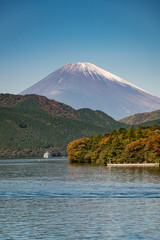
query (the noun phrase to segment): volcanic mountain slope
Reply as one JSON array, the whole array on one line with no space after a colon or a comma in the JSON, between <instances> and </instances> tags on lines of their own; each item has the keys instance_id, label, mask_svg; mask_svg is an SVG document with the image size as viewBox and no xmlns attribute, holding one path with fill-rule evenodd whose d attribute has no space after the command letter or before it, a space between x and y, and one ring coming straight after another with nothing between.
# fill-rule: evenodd
<instances>
[{"instance_id":1,"label":"volcanic mountain slope","mask_svg":"<svg viewBox=\"0 0 160 240\"><path fill-rule=\"evenodd\" d=\"M156 110L160 108L160 98L154 96L147 92L106 71L90 63L81 63L69 63L49 75L34 85L25 90L20 93L23 94L36 94L45 96L51 99L54 99L69 105L76 109L83 108L97 109L102 111L113 117L115 119L120 119L137 113L148 112Z\"/></svg>"}]
</instances>

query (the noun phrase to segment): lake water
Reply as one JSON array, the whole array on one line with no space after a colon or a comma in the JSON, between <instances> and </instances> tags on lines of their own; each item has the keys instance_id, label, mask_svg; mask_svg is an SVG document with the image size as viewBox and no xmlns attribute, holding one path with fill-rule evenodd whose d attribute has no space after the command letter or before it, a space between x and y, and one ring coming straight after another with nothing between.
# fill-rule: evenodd
<instances>
[{"instance_id":1,"label":"lake water","mask_svg":"<svg viewBox=\"0 0 160 240\"><path fill-rule=\"evenodd\" d=\"M160 169L155 167L114 167L83 165L70 165L67 159L58 158L50 160L37 159L33 160L0 160L0 239L6 240L21 239L21 240L36 239L52 240L93 239L101 240L106 239L121 240L143 239L148 240L153 239L160 240Z\"/></svg>"}]
</instances>

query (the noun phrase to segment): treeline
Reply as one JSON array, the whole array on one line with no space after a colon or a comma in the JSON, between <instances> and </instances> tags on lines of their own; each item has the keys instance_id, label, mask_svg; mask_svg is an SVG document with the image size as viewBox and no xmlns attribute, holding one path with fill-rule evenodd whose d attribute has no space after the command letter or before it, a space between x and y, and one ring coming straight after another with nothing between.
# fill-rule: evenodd
<instances>
[{"instance_id":1,"label":"treeline","mask_svg":"<svg viewBox=\"0 0 160 240\"><path fill-rule=\"evenodd\" d=\"M51 155L52 157L61 156L66 156L66 151L61 149L50 147L48 148L37 148L21 149L15 148L17 149L7 148L2 148L0 149L1 151L0 157L1 159L16 158L35 158L39 157L42 158L45 152L48 151Z\"/></svg>"},{"instance_id":2,"label":"treeline","mask_svg":"<svg viewBox=\"0 0 160 240\"><path fill-rule=\"evenodd\" d=\"M151 126L153 127L148 127L140 126L136 129L132 127L128 130L124 128L120 128L119 130L115 130L110 133L102 137L101 135L93 136L89 138L83 138L70 142L67 147L68 154L70 162L75 163L94 163L98 164L117 163L151 163L160 162L160 127L155 125Z\"/></svg>"}]
</instances>

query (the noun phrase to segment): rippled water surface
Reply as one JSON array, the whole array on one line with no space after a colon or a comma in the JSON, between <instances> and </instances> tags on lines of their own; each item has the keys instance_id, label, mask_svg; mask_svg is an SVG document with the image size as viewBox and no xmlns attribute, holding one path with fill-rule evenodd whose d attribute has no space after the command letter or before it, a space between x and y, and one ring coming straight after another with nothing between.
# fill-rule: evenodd
<instances>
[{"instance_id":1,"label":"rippled water surface","mask_svg":"<svg viewBox=\"0 0 160 240\"><path fill-rule=\"evenodd\" d=\"M156 167L114 167L83 165L70 165L67 159L57 159L59 158L45 161L41 159L29 160L0 160L0 239L6 240L17 239L55 239L59 240L70 239L113 239L117 240L140 239L160 239L160 169Z\"/></svg>"}]
</instances>

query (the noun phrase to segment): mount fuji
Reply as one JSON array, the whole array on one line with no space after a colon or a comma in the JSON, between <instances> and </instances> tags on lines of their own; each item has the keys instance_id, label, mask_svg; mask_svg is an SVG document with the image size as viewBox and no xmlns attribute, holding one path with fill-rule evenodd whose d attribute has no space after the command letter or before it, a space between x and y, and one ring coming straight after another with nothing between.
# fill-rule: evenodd
<instances>
[{"instance_id":1,"label":"mount fuji","mask_svg":"<svg viewBox=\"0 0 160 240\"><path fill-rule=\"evenodd\" d=\"M106 113L116 119L120 119L136 113L148 112L160 109L160 98L157 97L130 83L129 83L121 78L114 75L90 63L69 63L60 68L32 86L21 92L21 94L36 94L45 96L50 99L54 99L58 101L69 105L76 109L83 108L90 108L94 110L97 109L102 111Z\"/></svg>"}]
</instances>

